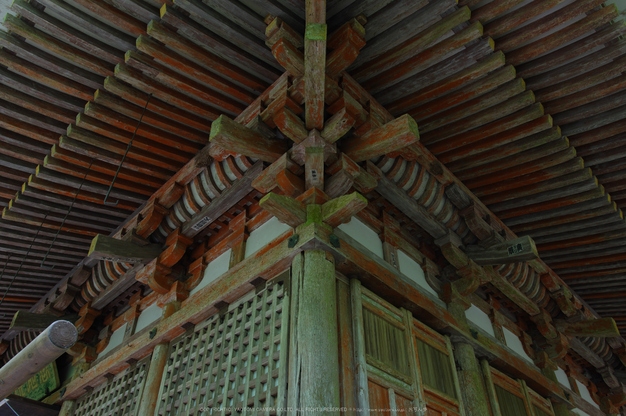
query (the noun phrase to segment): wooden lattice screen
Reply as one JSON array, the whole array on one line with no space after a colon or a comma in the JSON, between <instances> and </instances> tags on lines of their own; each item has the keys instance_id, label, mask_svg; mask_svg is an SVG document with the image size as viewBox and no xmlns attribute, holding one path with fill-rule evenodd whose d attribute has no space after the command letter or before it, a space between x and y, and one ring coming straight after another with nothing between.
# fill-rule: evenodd
<instances>
[{"instance_id":1,"label":"wooden lattice screen","mask_svg":"<svg viewBox=\"0 0 626 416\"><path fill-rule=\"evenodd\" d=\"M90 392L83 395L77 402L77 406L74 416L138 416L137 412L143 390L145 380L150 364L150 356L148 356L128 368L100 385Z\"/></svg>"},{"instance_id":2,"label":"wooden lattice screen","mask_svg":"<svg viewBox=\"0 0 626 416\"><path fill-rule=\"evenodd\" d=\"M284 399L286 395L288 334L288 310L287 281L284 274L267 283L263 289L254 291L235 303L231 304L225 312L214 315L171 342L168 361L163 376L158 407L158 415L210 415L221 414L230 415L248 414L276 414L276 408L285 406Z\"/></svg>"}]
</instances>

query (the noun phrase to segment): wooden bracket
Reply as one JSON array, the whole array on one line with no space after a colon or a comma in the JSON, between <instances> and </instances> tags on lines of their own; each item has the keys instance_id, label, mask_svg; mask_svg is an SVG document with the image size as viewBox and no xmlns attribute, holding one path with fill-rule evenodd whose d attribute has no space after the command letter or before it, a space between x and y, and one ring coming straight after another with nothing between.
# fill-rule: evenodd
<instances>
[{"instance_id":1,"label":"wooden bracket","mask_svg":"<svg viewBox=\"0 0 626 416\"><path fill-rule=\"evenodd\" d=\"M66 310L74 300L77 294L81 291L80 287L75 286L68 282L65 282L59 287L53 295L49 297L50 306L47 309L48 312L56 313L61 312Z\"/></svg>"},{"instance_id":2,"label":"wooden bracket","mask_svg":"<svg viewBox=\"0 0 626 416\"><path fill-rule=\"evenodd\" d=\"M140 213L136 229L136 233L143 238L148 238L159 226L164 218L169 212L169 210L162 206L154 199L151 199L146 206Z\"/></svg>"},{"instance_id":3,"label":"wooden bracket","mask_svg":"<svg viewBox=\"0 0 626 416\"><path fill-rule=\"evenodd\" d=\"M185 283L179 281L175 281L172 285L170 289L167 293L160 296L157 301L157 305L162 308L167 304L174 302L181 302L189 297L189 291L185 287Z\"/></svg>"},{"instance_id":4,"label":"wooden bracket","mask_svg":"<svg viewBox=\"0 0 626 416\"><path fill-rule=\"evenodd\" d=\"M361 137L355 137L346 139L342 144L342 150L352 159L356 162L360 162L401 149L419 140L419 134L417 124L413 118L406 114L384 125L368 132Z\"/></svg>"},{"instance_id":5,"label":"wooden bracket","mask_svg":"<svg viewBox=\"0 0 626 416\"><path fill-rule=\"evenodd\" d=\"M353 63L358 56L359 52L366 44L365 37L365 29L357 19L355 18L346 23L331 35L328 42L328 48L333 51L328 55L326 65L326 73L331 77L336 77Z\"/></svg>"},{"instance_id":6,"label":"wooden bracket","mask_svg":"<svg viewBox=\"0 0 626 416\"><path fill-rule=\"evenodd\" d=\"M265 194L278 187L282 190L285 195L295 197L304 191L304 181L297 176L304 172L301 167L292 161L288 154L286 153L269 166L258 176L252 181L252 187Z\"/></svg>"},{"instance_id":7,"label":"wooden bracket","mask_svg":"<svg viewBox=\"0 0 626 416\"><path fill-rule=\"evenodd\" d=\"M259 206L266 210L273 215L280 221L294 228L306 222L307 218L307 212L305 204L292 198L274 193L269 193L259 201Z\"/></svg>"},{"instance_id":8,"label":"wooden bracket","mask_svg":"<svg viewBox=\"0 0 626 416\"><path fill-rule=\"evenodd\" d=\"M478 264L483 265L495 265L515 263L536 259L539 257L535 242L528 236L524 236L516 239L503 242L492 246L487 249L478 246L470 245L466 247L466 252L468 256Z\"/></svg>"},{"instance_id":9,"label":"wooden bracket","mask_svg":"<svg viewBox=\"0 0 626 416\"><path fill-rule=\"evenodd\" d=\"M173 267L183 256L188 246L193 243L193 239L182 234L182 232L179 227L167 237L165 250L159 255L159 263L167 267Z\"/></svg>"},{"instance_id":10,"label":"wooden bracket","mask_svg":"<svg viewBox=\"0 0 626 416\"><path fill-rule=\"evenodd\" d=\"M346 154L341 153L337 161L325 171L331 176L325 185L325 192L332 198L345 194L352 186L362 194L366 194L377 187L377 182L376 178L349 158Z\"/></svg>"},{"instance_id":11,"label":"wooden bracket","mask_svg":"<svg viewBox=\"0 0 626 416\"><path fill-rule=\"evenodd\" d=\"M172 280L168 277L171 272L171 269L159 263L158 259L154 259L147 265L137 272L135 279L145 284L146 284L156 292L162 294L168 293L172 284Z\"/></svg>"},{"instance_id":12,"label":"wooden bracket","mask_svg":"<svg viewBox=\"0 0 626 416\"><path fill-rule=\"evenodd\" d=\"M271 140L254 130L238 123L224 115L223 115L214 121L211 127L210 141L225 150L239 154L259 159L268 162L272 163L288 150L287 142L280 140Z\"/></svg>"},{"instance_id":13,"label":"wooden bracket","mask_svg":"<svg viewBox=\"0 0 626 416\"><path fill-rule=\"evenodd\" d=\"M567 353L569 349L569 341L567 337L563 334L559 334L556 338L549 340L549 346L544 350L552 360L562 359Z\"/></svg>"},{"instance_id":14,"label":"wooden bracket","mask_svg":"<svg viewBox=\"0 0 626 416\"><path fill-rule=\"evenodd\" d=\"M327 202L322 205L322 221L334 228L345 222L349 222L353 216L366 207L368 203L366 198L361 195L357 192L351 194L338 197Z\"/></svg>"},{"instance_id":15,"label":"wooden bracket","mask_svg":"<svg viewBox=\"0 0 626 416\"><path fill-rule=\"evenodd\" d=\"M557 303L562 312L568 317L571 317L577 314L582 305L577 305L572 299L573 297L569 289L562 285L559 289L551 293L551 296Z\"/></svg>"},{"instance_id":16,"label":"wooden bracket","mask_svg":"<svg viewBox=\"0 0 626 416\"><path fill-rule=\"evenodd\" d=\"M76 321L75 325L77 329L79 334L83 334L89 330L93 324L94 320L101 314L101 311L91 308L91 303L87 303L80 309L79 314L80 318Z\"/></svg>"},{"instance_id":17,"label":"wooden bracket","mask_svg":"<svg viewBox=\"0 0 626 416\"><path fill-rule=\"evenodd\" d=\"M540 313L530 318L535 324L540 333L547 339L549 340L557 338L558 334L557 330L553 324L551 315L545 310L541 309Z\"/></svg>"}]
</instances>

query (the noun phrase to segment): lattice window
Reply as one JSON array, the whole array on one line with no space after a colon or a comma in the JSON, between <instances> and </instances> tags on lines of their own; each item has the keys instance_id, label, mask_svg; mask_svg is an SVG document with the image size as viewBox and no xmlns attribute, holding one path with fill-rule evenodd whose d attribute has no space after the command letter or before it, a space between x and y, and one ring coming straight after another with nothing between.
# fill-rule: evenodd
<instances>
[{"instance_id":1,"label":"lattice window","mask_svg":"<svg viewBox=\"0 0 626 416\"><path fill-rule=\"evenodd\" d=\"M500 414L509 416L527 416L531 414L530 408L531 404L527 392L526 384L521 380L514 380L497 370L488 366L484 366L487 388L491 390L490 396L495 398L500 410Z\"/></svg>"},{"instance_id":2,"label":"lattice window","mask_svg":"<svg viewBox=\"0 0 626 416\"><path fill-rule=\"evenodd\" d=\"M264 289L251 293L232 305L223 313L214 315L171 342L168 362L163 376L158 407L158 415L210 415L215 414L240 415L243 408L277 408L286 395L287 337L289 304L285 295L287 288L285 276L281 275L268 283ZM255 410L246 414L266 414L266 412ZM271 409L268 414L276 414Z\"/></svg>"},{"instance_id":3,"label":"lattice window","mask_svg":"<svg viewBox=\"0 0 626 416\"><path fill-rule=\"evenodd\" d=\"M83 395L78 401L75 416L139 416L137 412L150 362L150 356L148 356L112 378L98 386L92 391Z\"/></svg>"}]
</instances>

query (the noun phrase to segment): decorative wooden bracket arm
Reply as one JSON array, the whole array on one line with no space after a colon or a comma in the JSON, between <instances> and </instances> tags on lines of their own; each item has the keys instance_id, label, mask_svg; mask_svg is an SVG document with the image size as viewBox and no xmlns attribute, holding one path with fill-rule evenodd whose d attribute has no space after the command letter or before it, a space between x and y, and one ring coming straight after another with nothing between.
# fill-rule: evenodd
<instances>
[{"instance_id":1,"label":"decorative wooden bracket arm","mask_svg":"<svg viewBox=\"0 0 626 416\"><path fill-rule=\"evenodd\" d=\"M161 265L168 267L173 267L183 256L188 246L193 243L193 239L182 234L182 232L179 227L167 237L165 250L160 254L158 260Z\"/></svg>"},{"instance_id":2,"label":"decorative wooden bracket arm","mask_svg":"<svg viewBox=\"0 0 626 416\"><path fill-rule=\"evenodd\" d=\"M342 150L352 159L356 162L360 162L404 148L420 139L417 124L413 118L406 114L400 117L366 133L360 137L354 137L346 139L342 145Z\"/></svg>"},{"instance_id":3,"label":"decorative wooden bracket arm","mask_svg":"<svg viewBox=\"0 0 626 416\"><path fill-rule=\"evenodd\" d=\"M153 260L135 275L136 280L146 284L156 292L162 294L168 293L171 288L172 280L168 277L171 272L171 269L159 263L158 259Z\"/></svg>"},{"instance_id":4,"label":"decorative wooden bracket arm","mask_svg":"<svg viewBox=\"0 0 626 416\"><path fill-rule=\"evenodd\" d=\"M473 245L467 246L465 251L469 257L479 265L496 265L514 263L532 260L539 258L538 252L534 241L528 236L524 236L519 238L496 244L486 249L482 247Z\"/></svg>"},{"instance_id":5,"label":"decorative wooden bracket arm","mask_svg":"<svg viewBox=\"0 0 626 416\"><path fill-rule=\"evenodd\" d=\"M547 339L549 340L557 338L559 334L553 323L551 315L546 311L542 309L539 314L531 317L531 319L535 324L540 333Z\"/></svg>"},{"instance_id":6,"label":"decorative wooden bracket arm","mask_svg":"<svg viewBox=\"0 0 626 416\"><path fill-rule=\"evenodd\" d=\"M146 263L159 256L162 250L160 245L156 244L141 246L131 242L117 239L100 234L98 234L92 241L87 257L89 263L94 263L100 260L135 264L140 263Z\"/></svg>"},{"instance_id":7,"label":"decorative wooden bracket arm","mask_svg":"<svg viewBox=\"0 0 626 416\"><path fill-rule=\"evenodd\" d=\"M359 52L366 44L365 37L365 29L361 23L355 18L346 23L329 37L327 45L332 52L328 55L326 63L326 73L331 77L336 77L353 63L358 56Z\"/></svg>"},{"instance_id":8,"label":"decorative wooden bracket arm","mask_svg":"<svg viewBox=\"0 0 626 416\"><path fill-rule=\"evenodd\" d=\"M79 314L80 318L76 321L75 325L80 336L89 330L93 324L94 320L101 314L101 311L91 308L91 303L87 303L80 309Z\"/></svg>"},{"instance_id":9,"label":"decorative wooden bracket arm","mask_svg":"<svg viewBox=\"0 0 626 416\"><path fill-rule=\"evenodd\" d=\"M353 192L352 194L346 195L330 200L322 205L322 221L334 228L345 222L349 222L352 217L367 206L367 199L357 192Z\"/></svg>"},{"instance_id":10,"label":"decorative wooden bracket arm","mask_svg":"<svg viewBox=\"0 0 626 416\"><path fill-rule=\"evenodd\" d=\"M461 302L465 309L469 308L472 304L465 298L474 292L483 284L489 282L490 278L483 268L470 259L454 242L447 242L441 245L441 250L445 257L458 271L461 276L461 278L444 286L444 300L446 303L457 302Z\"/></svg>"},{"instance_id":11,"label":"decorative wooden bracket arm","mask_svg":"<svg viewBox=\"0 0 626 416\"><path fill-rule=\"evenodd\" d=\"M352 186L361 193L366 194L376 188L378 183L376 178L349 158L348 156L342 153L337 161L326 171L332 177L325 183L325 192L332 198L345 194Z\"/></svg>"},{"instance_id":12,"label":"decorative wooden bracket arm","mask_svg":"<svg viewBox=\"0 0 626 416\"><path fill-rule=\"evenodd\" d=\"M277 187L286 195L294 197L300 194L304 191L304 181L298 175L303 174L303 169L297 164L293 162L286 152L277 160L269 166L256 178L252 181L252 187L265 194L271 191Z\"/></svg>"},{"instance_id":13,"label":"decorative wooden bracket arm","mask_svg":"<svg viewBox=\"0 0 626 416\"><path fill-rule=\"evenodd\" d=\"M305 204L295 199L286 196L270 193L260 200L259 205L261 207L277 218L281 222L295 228L307 221L307 209Z\"/></svg>"},{"instance_id":14,"label":"decorative wooden bracket arm","mask_svg":"<svg viewBox=\"0 0 626 416\"><path fill-rule=\"evenodd\" d=\"M304 43L303 37L291 28L279 18L274 18L268 25L266 29L266 45L271 48L272 53L280 65L288 72L295 77L301 77L304 73L304 54L302 50Z\"/></svg>"},{"instance_id":15,"label":"decorative wooden bracket arm","mask_svg":"<svg viewBox=\"0 0 626 416\"><path fill-rule=\"evenodd\" d=\"M578 322L569 322L562 320L556 320L555 325L556 329L564 334L569 336L588 337L619 337L620 334L614 319L609 317L610 318L604 318L580 321Z\"/></svg>"},{"instance_id":16,"label":"decorative wooden bracket arm","mask_svg":"<svg viewBox=\"0 0 626 416\"><path fill-rule=\"evenodd\" d=\"M288 149L288 145L286 141L282 140L272 140L252 129L240 124L224 115L216 119L211 126L210 141L226 151L259 159L263 161L272 163L285 153Z\"/></svg>"},{"instance_id":17,"label":"decorative wooden bracket arm","mask_svg":"<svg viewBox=\"0 0 626 416\"><path fill-rule=\"evenodd\" d=\"M169 212L166 208L162 206L154 199L153 199L148 202L148 204L142 211L139 216L139 220L136 227L136 233L143 238L148 238L153 232L157 230L163 219Z\"/></svg>"},{"instance_id":18,"label":"decorative wooden bracket arm","mask_svg":"<svg viewBox=\"0 0 626 416\"><path fill-rule=\"evenodd\" d=\"M259 205L277 218L282 222L294 228L306 223L315 222L322 222L332 227L335 227L345 222L350 221L351 217L367 206L367 199L355 191L354 193L330 200L323 204L316 210L310 208L316 206L316 204L307 205L302 202L295 199L284 196L271 193L262 198Z\"/></svg>"}]
</instances>

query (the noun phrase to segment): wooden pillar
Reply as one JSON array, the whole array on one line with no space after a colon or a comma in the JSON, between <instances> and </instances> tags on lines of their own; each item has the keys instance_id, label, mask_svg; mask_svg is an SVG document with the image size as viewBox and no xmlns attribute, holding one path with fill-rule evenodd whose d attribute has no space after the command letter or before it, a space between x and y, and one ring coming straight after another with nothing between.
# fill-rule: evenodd
<instances>
[{"instance_id":1,"label":"wooden pillar","mask_svg":"<svg viewBox=\"0 0 626 416\"><path fill-rule=\"evenodd\" d=\"M339 415L340 398L339 371L339 346L336 285L334 260L331 254L321 250L309 250L295 256L292 265L292 278L291 287L292 295L290 331L291 335L290 345L289 386L288 406L290 415L315 415L320 414Z\"/></svg>"},{"instance_id":2,"label":"wooden pillar","mask_svg":"<svg viewBox=\"0 0 626 416\"><path fill-rule=\"evenodd\" d=\"M326 0L306 0L305 58L305 121L307 130L314 129L322 131L324 124L324 108L326 69L326 40L327 36L326 19Z\"/></svg>"},{"instance_id":3,"label":"wooden pillar","mask_svg":"<svg viewBox=\"0 0 626 416\"><path fill-rule=\"evenodd\" d=\"M163 372L168 359L169 343L162 343L156 345L153 351L148 372L145 383L138 413L140 415L151 416L155 414L155 410L157 406L159 393Z\"/></svg>"},{"instance_id":4,"label":"wooden pillar","mask_svg":"<svg viewBox=\"0 0 626 416\"><path fill-rule=\"evenodd\" d=\"M64 401L61 407L60 412L58 416L74 416L76 408L76 402L73 400L67 400L65 401Z\"/></svg>"},{"instance_id":5,"label":"wooden pillar","mask_svg":"<svg viewBox=\"0 0 626 416\"><path fill-rule=\"evenodd\" d=\"M490 405L482 374L482 370L474 351L473 347L468 343L461 341L453 342L454 350L454 357L457 364L457 372L463 400L465 406L466 414L471 415L490 415ZM462 327L468 328L465 312L467 304L462 302L452 302L448 304L448 310Z\"/></svg>"},{"instance_id":6,"label":"wooden pillar","mask_svg":"<svg viewBox=\"0 0 626 416\"><path fill-rule=\"evenodd\" d=\"M4 399L42 369L61 355L68 349L73 346L77 339L78 333L74 325L67 321L60 320L53 323L47 328L0 369L0 400Z\"/></svg>"},{"instance_id":7,"label":"wooden pillar","mask_svg":"<svg viewBox=\"0 0 626 416\"><path fill-rule=\"evenodd\" d=\"M480 365L476 357L472 346L464 342L457 342L453 344L454 346L454 357L457 364L457 372L466 411L468 415L490 415L490 405L484 382Z\"/></svg>"}]
</instances>

